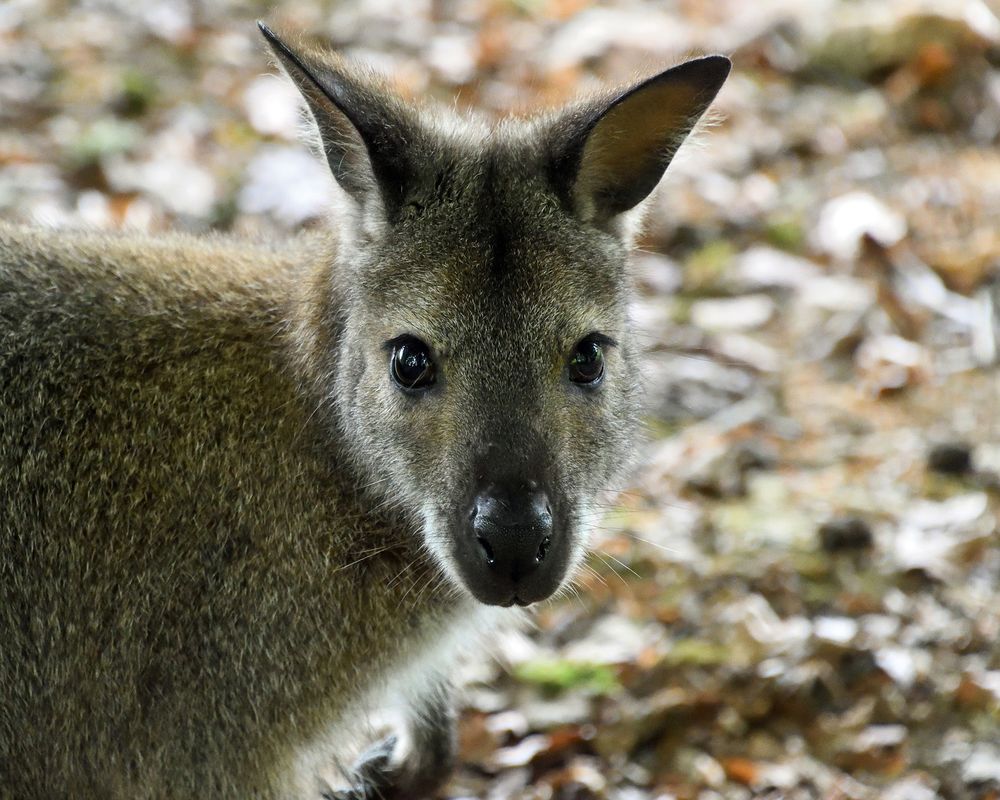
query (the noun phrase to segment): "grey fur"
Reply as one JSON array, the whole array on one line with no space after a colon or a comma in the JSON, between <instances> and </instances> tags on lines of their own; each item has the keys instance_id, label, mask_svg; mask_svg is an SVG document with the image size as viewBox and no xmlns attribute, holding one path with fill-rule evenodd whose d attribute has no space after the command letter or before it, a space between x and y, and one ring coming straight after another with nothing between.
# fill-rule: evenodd
<instances>
[{"instance_id":1,"label":"grey fur","mask_svg":"<svg viewBox=\"0 0 1000 800\"><path fill-rule=\"evenodd\" d=\"M0 797L275 798L296 796L291 767L306 749L342 738L378 687L448 641L448 633L479 608L456 576L449 554L477 467L487 461L515 471L528 459L547 475L574 566L583 554L592 495L619 473L633 439L637 409L633 346L626 318L628 244L619 208L599 214L601 199L574 178L586 169L586 141L621 94L595 99L566 114L490 127L407 108L372 78L327 54L291 49L303 66L292 77L306 94L346 201L332 231L263 247L228 239L59 233L0 227ZM451 757L450 715L440 703L422 700L414 755L388 769L386 796L415 797L442 779ZM442 378L424 398L407 397L389 382L384 342L407 331L433 346ZM601 390L585 394L565 380L565 362L575 343L594 330L615 338ZM660 135L655 178L726 76L719 60L684 111L685 125ZM437 698L439 682L432 671L420 691Z\"/></svg>"}]
</instances>

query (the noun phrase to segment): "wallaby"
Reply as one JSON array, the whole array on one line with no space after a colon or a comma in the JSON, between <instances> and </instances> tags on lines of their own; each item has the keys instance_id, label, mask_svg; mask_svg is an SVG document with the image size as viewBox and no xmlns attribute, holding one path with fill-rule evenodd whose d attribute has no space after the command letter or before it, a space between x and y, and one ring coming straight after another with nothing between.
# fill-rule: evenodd
<instances>
[{"instance_id":1,"label":"wallaby","mask_svg":"<svg viewBox=\"0 0 1000 800\"><path fill-rule=\"evenodd\" d=\"M585 552L600 490L619 475L633 446L637 406L636 350L626 317L630 286L627 257L639 209L730 71L728 58L706 56L558 112L494 125L402 101L372 75L330 54L291 45L260 25L277 59L304 96L342 198L329 231L265 246L212 237L66 234L0 225L0 795L4 798L422 798L446 781L455 750L447 679L458 647L473 646L528 605L550 597L572 577ZM410 719L404 730L361 755L348 787L331 790L316 777L387 691L406 695Z\"/></svg>"}]
</instances>

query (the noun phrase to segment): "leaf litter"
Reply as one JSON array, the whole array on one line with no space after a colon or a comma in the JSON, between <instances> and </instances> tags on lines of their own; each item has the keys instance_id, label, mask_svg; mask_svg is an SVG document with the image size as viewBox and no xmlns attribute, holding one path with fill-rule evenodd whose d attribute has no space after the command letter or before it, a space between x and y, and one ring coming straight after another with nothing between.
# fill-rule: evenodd
<instances>
[{"instance_id":1,"label":"leaf litter","mask_svg":"<svg viewBox=\"0 0 1000 800\"><path fill-rule=\"evenodd\" d=\"M531 800L741 800L745 798L935 800L1000 799L1000 24L996 0L717 3L641 0L450 0L335 3L281 0L267 8L269 20L304 30L387 72L400 90L499 113L543 106L688 53L721 50L733 54L737 69L717 102L720 122L679 156L652 208L638 258L634 318L643 336L648 437L638 463L599 527L594 555L569 596L539 608L535 629L502 637L495 660L465 666L459 768L441 797ZM0 5L0 215L22 221L115 228L221 230L268 237L322 221L330 184L295 138L300 112L287 87L267 76L247 2L158 2L125 7L42 0Z\"/></svg>"}]
</instances>

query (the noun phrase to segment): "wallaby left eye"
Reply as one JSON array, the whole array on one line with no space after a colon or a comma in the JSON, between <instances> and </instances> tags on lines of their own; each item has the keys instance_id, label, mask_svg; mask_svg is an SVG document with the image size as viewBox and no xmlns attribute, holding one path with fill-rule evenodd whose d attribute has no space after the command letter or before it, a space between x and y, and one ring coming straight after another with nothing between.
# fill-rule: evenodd
<instances>
[{"instance_id":1,"label":"wallaby left eye","mask_svg":"<svg viewBox=\"0 0 1000 800\"><path fill-rule=\"evenodd\" d=\"M603 343L593 336L588 336L577 344L569 360L569 377L572 382L578 385L589 388L596 387L603 378L605 369L604 350Z\"/></svg>"},{"instance_id":2,"label":"wallaby left eye","mask_svg":"<svg viewBox=\"0 0 1000 800\"><path fill-rule=\"evenodd\" d=\"M430 354L430 349L427 344L413 337L403 337L393 343L390 361L390 373L397 386L408 392L414 392L426 389L434 384L436 377L435 366Z\"/></svg>"}]
</instances>

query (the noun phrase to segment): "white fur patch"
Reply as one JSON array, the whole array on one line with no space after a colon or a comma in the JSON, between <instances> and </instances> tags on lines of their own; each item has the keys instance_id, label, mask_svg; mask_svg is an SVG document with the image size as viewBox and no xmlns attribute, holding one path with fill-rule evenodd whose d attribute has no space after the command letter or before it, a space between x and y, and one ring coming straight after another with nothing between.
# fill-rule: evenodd
<instances>
[{"instance_id":1,"label":"white fur patch","mask_svg":"<svg viewBox=\"0 0 1000 800\"><path fill-rule=\"evenodd\" d=\"M512 628L529 617L523 609L486 606L468 597L458 597L454 616L421 641L402 643L398 666L383 677L373 676L373 684L361 699L339 720L331 721L330 727L312 741L301 747L292 755L287 781L289 797L315 797L324 787L343 785L343 772L364 748L391 732L398 736L397 758L403 759L411 748L410 725L414 711L428 694L436 691L442 678L453 675L463 659L488 657L491 645L502 628Z\"/></svg>"}]
</instances>

